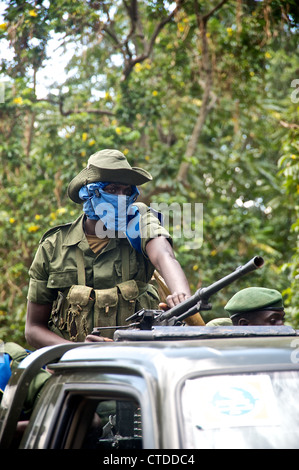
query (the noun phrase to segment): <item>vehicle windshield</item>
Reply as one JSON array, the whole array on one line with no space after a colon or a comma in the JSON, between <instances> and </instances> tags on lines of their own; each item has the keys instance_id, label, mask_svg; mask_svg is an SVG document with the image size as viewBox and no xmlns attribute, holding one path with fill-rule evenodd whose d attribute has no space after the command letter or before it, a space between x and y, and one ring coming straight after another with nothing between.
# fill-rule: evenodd
<instances>
[{"instance_id":1,"label":"vehicle windshield","mask_svg":"<svg viewBox=\"0 0 299 470\"><path fill-rule=\"evenodd\" d=\"M294 371L285 371L283 372L231 375L224 375L187 379L183 387L181 396L184 421L183 439L185 448L224 449L230 448L237 449L265 449L269 448L280 449L299 448L299 402L298 398L299 382L299 373Z\"/></svg>"}]
</instances>

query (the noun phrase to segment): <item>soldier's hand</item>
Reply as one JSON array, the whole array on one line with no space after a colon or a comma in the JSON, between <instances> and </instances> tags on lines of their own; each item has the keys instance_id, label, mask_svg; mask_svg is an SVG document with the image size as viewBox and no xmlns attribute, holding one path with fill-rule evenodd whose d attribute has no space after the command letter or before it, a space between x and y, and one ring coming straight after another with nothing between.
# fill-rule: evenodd
<instances>
[{"instance_id":1,"label":"soldier's hand","mask_svg":"<svg viewBox=\"0 0 299 470\"><path fill-rule=\"evenodd\" d=\"M177 305L186 300L189 296L188 294L184 293L183 292L179 293L174 292L174 293L166 297L168 298L166 298L167 306L165 307L171 308ZM164 308L163 305L165 306L166 304L160 304L160 306L159 307L164 310L167 310L167 308Z\"/></svg>"},{"instance_id":2,"label":"soldier's hand","mask_svg":"<svg viewBox=\"0 0 299 470\"><path fill-rule=\"evenodd\" d=\"M90 334L91 335L87 335L85 339L85 342L109 342L114 341L110 338L109 338L101 336L94 335Z\"/></svg>"}]
</instances>

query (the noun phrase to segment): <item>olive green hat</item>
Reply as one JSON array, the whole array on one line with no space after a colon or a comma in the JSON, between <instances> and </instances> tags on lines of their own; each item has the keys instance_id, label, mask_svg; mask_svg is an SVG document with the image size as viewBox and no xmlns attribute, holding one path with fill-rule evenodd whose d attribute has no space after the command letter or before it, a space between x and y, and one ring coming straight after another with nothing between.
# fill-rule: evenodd
<instances>
[{"instance_id":1,"label":"olive green hat","mask_svg":"<svg viewBox=\"0 0 299 470\"><path fill-rule=\"evenodd\" d=\"M137 186L152 180L152 176L144 169L135 167L131 167L123 153L117 150L111 149L106 149L97 152L89 157L87 166L71 181L68 187L68 196L75 202L80 204L82 201L79 197L79 190L84 186L90 183L99 182L112 182Z\"/></svg>"},{"instance_id":2,"label":"olive green hat","mask_svg":"<svg viewBox=\"0 0 299 470\"><path fill-rule=\"evenodd\" d=\"M224 308L229 314L231 318L239 314L247 312L255 312L263 310L284 310L282 295L277 290L260 287L250 287L242 290L235 294L228 302Z\"/></svg>"}]
</instances>

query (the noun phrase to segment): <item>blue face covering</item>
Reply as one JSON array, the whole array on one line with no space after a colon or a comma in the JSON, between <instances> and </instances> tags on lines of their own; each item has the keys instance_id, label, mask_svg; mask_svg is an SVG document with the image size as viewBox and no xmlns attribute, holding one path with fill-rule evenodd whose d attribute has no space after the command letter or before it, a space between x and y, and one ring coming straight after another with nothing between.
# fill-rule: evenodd
<instances>
[{"instance_id":1,"label":"blue face covering","mask_svg":"<svg viewBox=\"0 0 299 470\"><path fill-rule=\"evenodd\" d=\"M111 183L107 182L106 183L98 182L89 184L81 188L79 192L79 197L84 201L83 206L83 210L87 216L89 218L93 220L101 220L106 228L111 231L126 232L130 220L132 215L135 215L135 211L131 206L136 200L139 194L139 192L136 186L132 186L133 192L131 196L115 195L105 192L105 187Z\"/></svg>"}]
</instances>

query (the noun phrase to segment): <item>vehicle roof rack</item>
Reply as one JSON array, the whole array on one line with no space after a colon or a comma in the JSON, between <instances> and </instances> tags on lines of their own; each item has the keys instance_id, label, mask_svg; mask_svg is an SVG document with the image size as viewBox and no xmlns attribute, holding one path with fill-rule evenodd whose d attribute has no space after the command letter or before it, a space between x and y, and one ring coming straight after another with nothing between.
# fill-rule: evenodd
<instances>
[{"instance_id":1,"label":"vehicle roof rack","mask_svg":"<svg viewBox=\"0 0 299 470\"><path fill-rule=\"evenodd\" d=\"M211 327L205 326L155 326L150 330L126 329L128 330L116 330L114 334L114 341L149 341L186 340L222 338L253 337L294 336L299 335L299 330L295 330L289 326L284 325L282 326L212 326Z\"/></svg>"}]
</instances>

